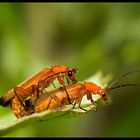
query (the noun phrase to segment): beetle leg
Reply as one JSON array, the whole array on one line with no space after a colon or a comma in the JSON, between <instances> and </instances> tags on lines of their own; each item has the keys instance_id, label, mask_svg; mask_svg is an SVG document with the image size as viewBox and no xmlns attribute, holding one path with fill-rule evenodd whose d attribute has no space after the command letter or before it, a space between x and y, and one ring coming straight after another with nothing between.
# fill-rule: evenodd
<instances>
[{"instance_id":1,"label":"beetle leg","mask_svg":"<svg viewBox=\"0 0 140 140\"><path fill-rule=\"evenodd\" d=\"M70 100L70 98L65 86L64 84L63 87L67 95L68 100L69 104L72 104Z\"/></svg>"},{"instance_id":2,"label":"beetle leg","mask_svg":"<svg viewBox=\"0 0 140 140\"><path fill-rule=\"evenodd\" d=\"M55 100L58 104L58 106L61 106L61 102L59 98L55 95L53 95L49 94L50 97Z\"/></svg>"},{"instance_id":3,"label":"beetle leg","mask_svg":"<svg viewBox=\"0 0 140 140\"><path fill-rule=\"evenodd\" d=\"M93 105L95 109L95 113L97 110L97 105L93 99L92 98L92 94L91 93L87 91L87 99L90 100Z\"/></svg>"},{"instance_id":4,"label":"beetle leg","mask_svg":"<svg viewBox=\"0 0 140 140\"><path fill-rule=\"evenodd\" d=\"M66 75L67 84L69 85L70 82L69 81Z\"/></svg>"},{"instance_id":5,"label":"beetle leg","mask_svg":"<svg viewBox=\"0 0 140 140\"><path fill-rule=\"evenodd\" d=\"M91 103L93 104L95 112L97 111L97 105L93 99L91 99Z\"/></svg>"},{"instance_id":6,"label":"beetle leg","mask_svg":"<svg viewBox=\"0 0 140 140\"><path fill-rule=\"evenodd\" d=\"M90 110L87 110L81 107L81 102L83 97L86 93L85 94L85 90L80 90L82 91L78 94L81 96L77 97L76 102L78 105L78 107L86 112Z\"/></svg>"},{"instance_id":7,"label":"beetle leg","mask_svg":"<svg viewBox=\"0 0 140 140\"><path fill-rule=\"evenodd\" d=\"M60 84L61 84L65 91L66 92L69 104L72 104L70 100L70 98L65 86L63 78L60 74L58 77L57 75L57 78Z\"/></svg>"},{"instance_id":8,"label":"beetle leg","mask_svg":"<svg viewBox=\"0 0 140 140\"><path fill-rule=\"evenodd\" d=\"M58 106L61 106L62 105L60 99L55 95L51 94L44 89L46 94L51 98L52 101L52 99L55 100L57 102ZM36 104L37 100L37 97L34 101L33 100L31 104L34 106ZM50 106L50 102L49 105L48 104L46 108L48 108Z\"/></svg>"},{"instance_id":9,"label":"beetle leg","mask_svg":"<svg viewBox=\"0 0 140 140\"><path fill-rule=\"evenodd\" d=\"M44 87L45 88L43 84L44 84L44 81L43 80L39 80L38 84L36 90L35 88L37 95L37 99L43 91Z\"/></svg>"},{"instance_id":10,"label":"beetle leg","mask_svg":"<svg viewBox=\"0 0 140 140\"><path fill-rule=\"evenodd\" d=\"M90 111L83 108L80 106L79 107L79 108L86 112Z\"/></svg>"},{"instance_id":11,"label":"beetle leg","mask_svg":"<svg viewBox=\"0 0 140 140\"><path fill-rule=\"evenodd\" d=\"M76 104L76 100L73 105L72 109L74 109Z\"/></svg>"},{"instance_id":12,"label":"beetle leg","mask_svg":"<svg viewBox=\"0 0 140 140\"><path fill-rule=\"evenodd\" d=\"M48 109L51 103L52 99L53 98L51 98L46 108L47 109Z\"/></svg>"},{"instance_id":13,"label":"beetle leg","mask_svg":"<svg viewBox=\"0 0 140 140\"><path fill-rule=\"evenodd\" d=\"M59 98L55 95L51 94L45 90L47 92L48 96L49 96L53 99L58 103L58 106L61 106L61 102Z\"/></svg>"},{"instance_id":14,"label":"beetle leg","mask_svg":"<svg viewBox=\"0 0 140 140\"><path fill-rule=\"evenodd\" d=\"M41 80L38 82L37 89L36 89L38 97L39 97L42 92L43 94L43 90L48 87L49 87L51 83L52 83L55 88L56 88L55 84L53 82L55 79L54 75L53 77L43 80Z\"/></svg>"}]
</instances>

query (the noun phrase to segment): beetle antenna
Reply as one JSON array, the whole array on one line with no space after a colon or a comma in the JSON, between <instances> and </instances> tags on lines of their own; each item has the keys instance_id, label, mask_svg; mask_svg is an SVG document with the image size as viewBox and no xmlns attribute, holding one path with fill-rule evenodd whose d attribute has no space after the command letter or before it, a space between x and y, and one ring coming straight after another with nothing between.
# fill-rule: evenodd
<instances>
[{"instance_id":1,"label":"beetle antenna","mask_svg":"<svg viewBox=\"0 0 140 140\"><path fill-rule=\"evenodd\" d=\"M134 86L139 87L140 85L134 84L129 84L131 83L127 84L124 84L112 87L113 88L107 88L108 91L118 88L124 87L127 86Z\"/></svg>"},{"instance_id":2,"label":"beetle antenna","mask_svg":"<svg viewBox=\"0 0 140 140\"><path fill-rule=\"evenodd\" d=\"M131 71L124 74L120 76L115 80L111 83L110 83L108 87L110 90L111 86L112 86L118 81L127 76L136 72L140 72L137 70L133 70L135 71Z\"/></svg>"}]
</instances>

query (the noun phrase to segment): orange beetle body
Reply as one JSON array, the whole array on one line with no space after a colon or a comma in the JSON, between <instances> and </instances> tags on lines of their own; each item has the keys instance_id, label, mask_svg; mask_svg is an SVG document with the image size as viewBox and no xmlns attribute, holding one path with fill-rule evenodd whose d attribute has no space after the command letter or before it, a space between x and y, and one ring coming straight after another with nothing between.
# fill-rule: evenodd
<instances>
[{"instance_id":1,"label":"orange beetle body","mask_svg":"<svg viewBox=\"0 0 140 140\"><path fill-rule=\"evenodd\" d=\"M101 88L95 84L91 82L86 82L82 83L79 82L72 84L66 86L67 91L68 91L71 102L74 103L73 108L74 108L77 103L78 105L78 107L85 111L88 111L81 107L81 102L83 97L86 95L88 100L90 100L93 105L95 108L96 111L96 105L92 98L92 94L95 95L97 94L101 96L106 103L107 103L107 99L105 91ZM34 112L40 112L49 109L55 109L59 107L61 107L68 104L68 100L66 94L63 94L64 90L64 89L61 87L49 92L49 94L43 94L36 100L34 106L33 104L33 108ZM32 104L31 102L30 104Z\"/></svg>"}]
</instances>

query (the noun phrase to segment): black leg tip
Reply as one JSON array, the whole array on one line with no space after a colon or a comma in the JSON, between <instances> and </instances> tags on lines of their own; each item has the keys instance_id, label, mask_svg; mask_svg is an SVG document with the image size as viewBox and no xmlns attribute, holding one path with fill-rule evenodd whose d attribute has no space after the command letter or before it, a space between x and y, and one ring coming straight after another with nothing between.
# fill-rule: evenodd
<instances>
[{"instance_id":1,"label":"black leg tip","mask_svg":"<svg viewBox=\"0 0 140 140\"><path fill-rule=\"evenodd\" d=\"M0 101L0 105L4 107L8 106L9 105L9 101L5 101L1 96Z\"/></svg>"}]
</instances>

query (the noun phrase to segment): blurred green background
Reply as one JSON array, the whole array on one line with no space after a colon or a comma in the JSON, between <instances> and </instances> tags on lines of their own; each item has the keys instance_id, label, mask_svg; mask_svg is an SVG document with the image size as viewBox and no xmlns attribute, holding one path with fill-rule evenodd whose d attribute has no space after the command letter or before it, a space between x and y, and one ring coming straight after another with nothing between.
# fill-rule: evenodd
<instances>
[{"instance_id":1,"label":"blurred green background","mask_svg":"<svg viewBox=\"0 0 140 140\"><path fill-rule=\"evenodd\" d=\"M102 71L104 76L111 74L115 77L119 76L122 73L140 69L140 3L0 3L0 95L2 95L10 89L26 79L28 77L46 67L59 64L78 68L79 70L77 77L80 81L84 81L89 77L95 74L98 70ZM92 111L84 115L70 118L58 118L45 122L41 122L18 129L12 131L4 135L10 137L24 137L80 137L84 136L105 137L140 137L140 88L128 87L126 88L116 89L110 94L111 102L109 105L99 105L97 112ZM0 107L0 115L3 115L10 111L10 110ZM139 77L134 74L132 77L133 82L140 82Z\"/></svg>"}]
</instances>

